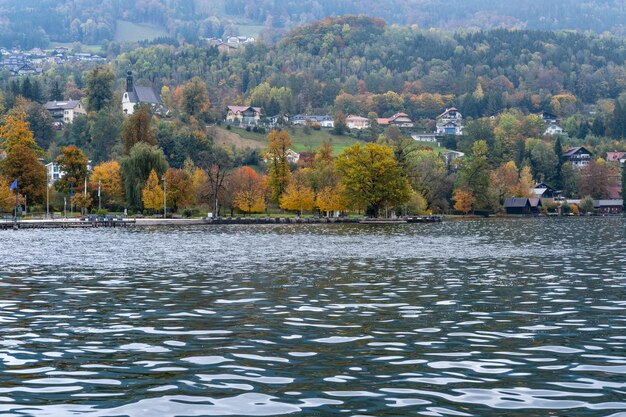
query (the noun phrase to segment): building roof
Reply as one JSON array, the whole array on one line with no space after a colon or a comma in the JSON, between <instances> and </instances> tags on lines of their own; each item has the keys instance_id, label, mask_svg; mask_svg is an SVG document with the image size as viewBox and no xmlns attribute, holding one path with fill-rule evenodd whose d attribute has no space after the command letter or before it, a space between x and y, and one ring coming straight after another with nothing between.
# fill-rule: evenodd
<instances>
[{"instance_id":1,"label":"building roof","mask_svg":"<svg viewBox=\"0 0 626 417\"><path fill-rule=\"evenodd\" d=\"M226 107L234 113L241 113L247 110L251 109L257 113L261 113L261 108L257 107L245 106L228 106Z\"/></svg>"},{"instance_id":2,"label":"building roof","mask_svg":"<svg viewBox=\"0 0 626 417\"><path fill-rule=\"evenodd\" d=\"M44 107L48 110L68 110L76 108L80 102L79 100L71 100L67 101L50 101L46 103L45 103Z\"/></svg>"},{"instance_id":3,"label":"building roof","mask_svg":"<svg viewBox=\"0 0 626 417\"><path fill-rule=\"evenodd\" d=\"M364 117L354 115L350 115L346 117L346 121L367 121L370 120Z\"/></svg>"},{"instance_id":4,"label":"building roof","mask_svg":"<svg viewBox=\"0 0 626 417\"><path fill-rule=\"evenodd\" d=\"M437 119L444 117L447 114L454 111L454 112L458 112L458 109L457 109L453 107L453 108L446 109L443 113L438 116L437 115Z\"/></svg>"},{"instance_id":5,"label":"building roof","mask_svg":"<svg viewBox=\"0 0 626 417\"><path fill-rule=\"evenodd\" d=\"M578 153L586 153L590 155L592 153L585 148L583 147L575 147L567 150L563 155L565 157L572 156Z\"/></svg>"},{"instance_id":6,"label":"building roof","mask_svg":"<svg viewBox=\"0 0 626 417\"><path fill-rule=\"evenodd\" d=\"M541 199L539 198L530 198L528 199L531 207L538 207L542 206Z\"/></svg>"},{"instance_id":7,"label":"building roof","mask_svg":"<svg viewBox=\"0 0 626 417\"><path fill-rule=\"evenodd\" d=\"M598 208L607 207L619 207L623 206L623 199L606 199L602 200L594 200L594 207Z\"/></svg>"},{"instance_id":8,"label":"building roof","mask_svg":"<svg viewBox=\"0 0 626 417\"><path fill-rule=\"evenodd\" d=\"M626 158L626 152L607 152L606 156L606 160L609 161L614 162L619 161L622 159Z\"/></svg>"},{"instance_id":9,"label":"building roof","mask_svg":"<svg viewBox=\"0 0 626 417\"><path fill-rule=\"evenodd\" d=\"M523 197L525 198L507 198L504 203L504 207L507 208L522 208L526 207L529 203L529 198Z\"/></svg>"},{"instance_id":10,"label":"building roof","mask_svg":"<svg viewBox=\"0 0 626 417\"><path fill-rule=\"evenodd\" d=\"M132 103L141 103L158 104L162 104L160 97L156 94L152 87L134 86L134 91L131 93L129 93L129 98Z\"/></svg>"}]
</instances>

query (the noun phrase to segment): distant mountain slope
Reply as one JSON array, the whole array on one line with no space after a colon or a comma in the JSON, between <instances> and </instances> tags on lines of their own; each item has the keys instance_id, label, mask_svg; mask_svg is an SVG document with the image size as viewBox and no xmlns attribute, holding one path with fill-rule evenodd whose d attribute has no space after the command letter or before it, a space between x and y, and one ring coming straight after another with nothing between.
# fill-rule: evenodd
<instances>
[{"instance_id":1,"label":"distant mountain slope","mask_svg":"<svg viewBox=\"0 0 626 417\"><path fill-rule=\"evenodd\" d=\"M626 9L624 0L527 0L505 1L480 0L237 0L0 0L0 46L19 45L23 47L44 46L50 41L96 43L114 39L118 20L152 24L164 28L170 36L192 41L201 36L218 36L236 34L239 23L255 24L279 30L334 15L363 14L384 19L389 23L416 24L423 28L433 27L447 30L502 27L549 30L573 29L626 35Z\"/></svg>"}]
</instances>

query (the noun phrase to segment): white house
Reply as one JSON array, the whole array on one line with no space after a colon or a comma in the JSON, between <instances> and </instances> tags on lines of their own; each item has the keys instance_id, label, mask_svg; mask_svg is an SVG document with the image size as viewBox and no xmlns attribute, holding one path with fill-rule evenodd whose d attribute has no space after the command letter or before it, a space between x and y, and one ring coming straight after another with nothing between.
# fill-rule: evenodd
<instances>
[{"instance_id":1,"label":"white house","mask_svg":"<svg viewBox=\"0 0 626 417\"><path fill-rule=\"evenodd\" d=\"M350 129L362 129L369 128L370 126L369 119L364 117L354 115L350 115L346 117L346 126Z\"/></svg>"},{"instance_id":2,"label":"white house","mask_svg":"<svg viewBox=\"0 0 626 417\"><path fill-rule=\"evenodd\" d=\"M544 135L560 135L564 134L564 129L559 126L555 123L551 123L546 129L544 133Z\"/></svg>"},{"instance_id":3,"label":"white house","mask_svg":"<svg viewBox=\"0 0 626 417\"><path fill-rule=\"evenodd\" d=\"M60 167L59 166L56 162L51 162L45 165L47 171L48 185L51 186L59 179L64 177L65 173L65 172L61 171Z\"/></svg>"},{"instance_id":4,"label":"white house","mask_svg":"<svg viewBox=\"0 0 626 417\"><path fill-rule=\"evenodd\" d=\"M461 113L455 108L450 108L436 118L436 133L440 135L462 135L463 129L463 117Z\"/></svg>"},{"instance_id":5,"label":"white house","mask_svg":"<svg viewBox=\"0 0 626 417\"><path fill-rule=\"evenodd\" d=\"M87 114L85 109L79 100L70 100L68 101L50 101L45 103L44 107L50 114L56 124L71 124L76 116L80 114L85 115Z\"/></svg>"},{"instance_id":6,"label":"white house","mask_svg":"<svg viewBox=\"0 0 626 417\"><path fill-rule=\"evenodd\" d=\"M438 144L441 137L436 134L413 134L412 133L411 138L416 141L421 142L433 143Z\"/></svg>"},{"instance_id":7,"label":"white house","mask_svg":"<svg viewBox=\"0 0 626 417\"><path fill-rule=\"evenodd\" d=\"M137 107L142 104L147 104L154 108L163 106L160 96L150 87L135 86L134 84L132 72L128 70L127 77L126 90L123 95L122 100L122 108L125 114L132 115Z\"/></svg>"},{"instance_id":8,"label":"white house","mask_svg":"<svg viewBox=\"0 0 626 417\"><path fill-rule=\"evenodd\" d=\"M388 118L378 118L377 123L381 126L389 126L393 125L398 127L409 128L414 127L414 123L406 113L399 112Z\"/></svg>"},{"instance_id":9,"label":"white house","mask_svg":"<svg viewBox=\"0 0 626 417\"><path fill-rule=\"evenodd\" d=\"M291 164L295 164L299 161L300 157L300 154L296 152L291 149L288 149L286 153L286 157L287 161Z\"/></svg>"},{"instance_id":10,"label":"white house","mask_svg":"<svg viewBox=\"0 0 626 417\"><path fill-rule=\"evenodd\" d=\"M583 147L575 147L567 150L562 156L562 160L568 162L573 166L578 168L582 168L590 164L592 153Z\"/></svg>"},{"instance_id":11,"label":"white house","mask_svg":"<svg viewBox=\"0 0 626 417\"><path fill-rule=\"evenodd\" d=\"M294 115L289 121L294 125L304 125L308 123L318 123L321 127L328 128L334 128L334 120L332 116L328 115Z\"/></svg>"}]
</instances>

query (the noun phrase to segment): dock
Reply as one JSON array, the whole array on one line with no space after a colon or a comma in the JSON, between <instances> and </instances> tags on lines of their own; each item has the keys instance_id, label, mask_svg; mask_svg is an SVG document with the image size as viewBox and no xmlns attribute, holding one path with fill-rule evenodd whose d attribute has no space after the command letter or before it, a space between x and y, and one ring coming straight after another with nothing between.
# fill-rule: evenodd
<instances>
[{"instance_id":1,"label":"dock","mask_svg":"<svg viewBox=\"0 0 626 417\"><path fill-rule=\"evenodd\" d=\"M19 220L7 219L0 221L0 230L39 229L74 229L97 228L115 228L165 226L237 225L253 225L272 224L276 225L297 224L374 224L387 225L413 223L433 223L442 221L441 216L431 216L409 217L395 219L343 217L231 217L209 218L146 218L98 217L91 216L84 218L72 218Z\"/></svg>"}]
</instances>

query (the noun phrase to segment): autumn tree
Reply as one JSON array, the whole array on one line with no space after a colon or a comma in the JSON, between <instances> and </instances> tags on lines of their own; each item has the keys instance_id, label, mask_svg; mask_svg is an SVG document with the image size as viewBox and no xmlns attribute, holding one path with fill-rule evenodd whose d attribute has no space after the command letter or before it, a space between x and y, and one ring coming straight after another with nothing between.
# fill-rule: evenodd
<instances>
[{"instance_id":1,"label":"autumn tree","mask_svg":"<svg viewBox=\"0 0 626 417\"><path fill-rule=\"evenodd\" d=\"M27 114L21 111L17 111L7 115L3 125L0 128L0 149L1 149L8 153L17 145L21 144L33 150L37 155L41 155L42 151L35 141L34 136L27 121Z\"/></svg>"},{"instance_id":2,"label":"autumn tree","mask_svg":"<svg viewBox=\"0 0 626 417\"><path fill-rule=\"evenodd\" d=\"M122 128L122 138L124 145L124 150L127 155L131 149L137 142L143 142L152 145L158 144L153 134L150 125L151 116L150 109L145 105L141 105L137 110L124 121Z\"/></svg>"},{"instance_id":3,"label":"autumn tree","mask_svg":"<svg viewBox=\"0 0 626 417\"><path fill-rule=\"evenodd\" d=\"M166 198L168 207L172 208L175 213L179 208L192 206L193 202L193 184L192 179L188 172L182 169L169 168L165 173L166 189Z\"/></svg>"},{"instance_id":4,"label":"autumn tree","mask_svg":"<svg viewBox=\"0 0 626 417\"><path fill-rule=\"evenodd\" d=\"M145 209L155 212L155 211L163 209L164 196L164 192L160 185L159 177L156 171L152 169L146 181L141 193L143 205Z\"/></svg>"},{"instance_id":5,"label":"autumn tree","mask_svg":"<svg viewBox=\"0 0 626 417\"><path fill-rule=\"evenodd\" d=\"M327 216L334 212L342 212L348 210L348 202L345 197L344 187L340 184L333 186L327 186L321 189L316 195L315 204L321 212L326 212Z\"/></svg>"},{"instance_id":6,"label":"autumn tree","mask_svg":"<svg viewBox=\"0 0 626 417\"><path fill-rule=\"evenodd\" d=\"M393 151L390 147L378 144L368 143L363 146L358 142L343 151L337 161L337 167L342 177L342 181L345 188L344 194L351 206L367 208L375 216L380 216L383 209L389 208L403 204L409 200L412 191L407 179L404 175L401 166L394 157Z\"/></svg>"},{"instance_id":7,"label":"autumn tree","mask_svg":"<svg viewBox=\"0 0 626 417\"><path fill-rule=\"evenodd\" d=\"M346 121L346 115L343 111L339 111L335 114L334 119L334 125L333 132L337 135L343 135L348 129Z\"/></svg>"},{"instance_id":8,"label":"autumn tree","mask_svg":"<svg viewBox=\"0 0 626 417\"><path fill-rule=\"evenodd\" d=\"M89 186L91 190L98 190L100 187L101 199L106 206L114 207L123 205L124 201L124 188L121 167L121 166L117 160L104 162L94 167L90 179Z\"/></svg>"},{"instance_id":9,"label":"autumn tree","mask_svg":"<svg viewBox=\"0 0 626 417\"><path fill-rule=\"evenodd\" d=\"M272 130L267 136L269 144L266 155L269 173L269 187L271 194L271 199L276 202L279 202L280 198L285 191L291 174L289 163L287 159L287 152L292 143L287 131L282 131Z\"/></svg>"},{"instance_id":10,"label":"autumn tree","mask_svg":"<svg viewBox=\"0 0 626 417\"><path fill-rule=\"evenodd\" d=\"M490 186L491 192L498 205L502 205L506 198L513 197L518 186L518 179L519 179L517 167L514 161L510 161L503 164L495 170L491 172L490 176L491 188Z\"/></svg>"},{"instance_id":11,"label":"autumn tree","mask_svg":"<svg viewBox=\"0 0 626 417\"><path fill-rule=\"evenodd\" d=\"M454 208L455 210L466 214L473 210L476 200L472 192L468 190L464 189L458 189L454 191L453 200L455 201Z\"/></svg>"},{"instance_id":12,"label":"autumn tree","mask_svg":"<svg viewBox=\"0 0 626 417\"><path fill-rule=\"evenodd\" d=\"M115 76L110 67L104 65L100 65L91 69L87 74L86 80L87 100L87 106L88 110L97 112L109 106L113 99L113 87Z\"/></svg>"},{"instance_id":13,"label":"autumn tree","mask_svg":"<svg viewBox=\"0 0 626 417\"><path fill-rule=\"evenodd\" d=\"M36 204L41 204L44 200L46 194L47 180L46 170L44 165L39 162L38 156L33 149L26 144L22 143L17 143L7 152L7 156L5 160L1 162L1 170L3 175L11 182L16 179L18 180L19 192L23 195L28 195L28 200Z\"/></svg>"},{"instance_id":14,"label":"autumn tree","mask_svg":"<svg viewBox=\"0 0 626 417\"><path fill-rule=\"evenodd\" d=\"M71 204L75 207L81 211L81 213L85 212L86 213L91 206L93 202L91 195L80 192L74 195L71 199Z\"/></svg>"},{"instance_id":15,"label":"autumn tree","mask_svg":"<svg viewBox=\"0 0 626 417\"><path fill-rule=\"evenodd\" d=\"M240 210L249 214L253 212L262 212L265 208L265 181L258 173L248 166L244 166L236 170L231 180L231 186L234 187L234 205Z\"/></svg>"},{"instance_id":16,"label":"autumn tree","mask_svg":"<svg viewBox=\"0 0 626 417\"><path fill-rule=\"evenodd\" d=\"M602 159L593 160L586 166L581 169L580 176L578 183L578 191L581 196L590 196L595 199L604 199L609 198L612 189L619 186L619 175L613 168Z\"/></svg>"},{"instance_id":17,"label":"autumn tree","mask_svg":"<svg viewBox=\"0 0 626 417\"><path fill-rule=\"evenodd\" d=\"M61 154L57 157L56 162L59 166L59 169L64 172L64 176L58 179L54 184L57 191L64 193L68 193L72 186L82 189L84 186L83 184L88 175L88 170L87 168L88 160L84 153L77 147L73 145L71 145L61 149Z\"/></svg>"},{"instance_id":18,"label":"autumn tree","mask_svg":"<svg viewBox=\"0 0 626 417\"><path fill-rule=\"evenodd\" d=\"M11 212L15 206L15 195L10 189L10 182L4 178L0 176L0 212Z\"/></svg>"},{"instance_id":19,"label":"autumn tree","mask_svg":"<svg viewBox=\"0 0 626 417\"><path fill-rule=\"evenodd\" d=\"M532 191L534 187L535 183L529 166L524 166L520 172L519 179L515 192L514 197L532 197Z\"/></svg>"},{"instance_id":20,"label":"autumn tree","mask_svg":"<svg viewBox=\"0 0 626 417\"><path fill-rule=\"evenodd\" d=\"M141 208L142 204L142 191L151 172L154 170L159 178L164 174L168 167L168 165L162 150L142 142L140 142L131 149L128 156L122 158L121 164L124 182L125 195L129 206L135 208Z\"/></svg>"},{"instance_id":21,"label":"autumn tree","mask_svg":"<svg viewBox=\"0 0 626 417\"><path fill-rule=\"evenodd\" d=\"M211 197L211 205L215 216L218 216L220 206L219 201L225 190L225 183L228 171L232 168L233 162L231 155L225 149L216 149L211 156L208 166L207 173L208 180Z\"/></svg>"},{"instance_id":22,"label":"autumn tree","mask_svg":"<svg viewBox=\"0 0 626 417\"><path fill-rule=\"evenodd\" d=\"M198 77L193 77L190 81L183 86L182 95L182 109L187 115L197 117L202 116L207 113L210 107L210 102L206 84Z\"/></svg>"},{"instance_id":23,"label":"autumn tree","mask_svg":"<svg viewBox=\"0 0 626 417\"><path fill-rule=\"evenodd\" d=\"M280 198L280 208L291 211L296 211L301 215L304 210L309 211L313 209L315 202L315 194L312 188L307 183L304 175L298 173L292 177L283 194Z\"/></svg>"}]
</instances>

